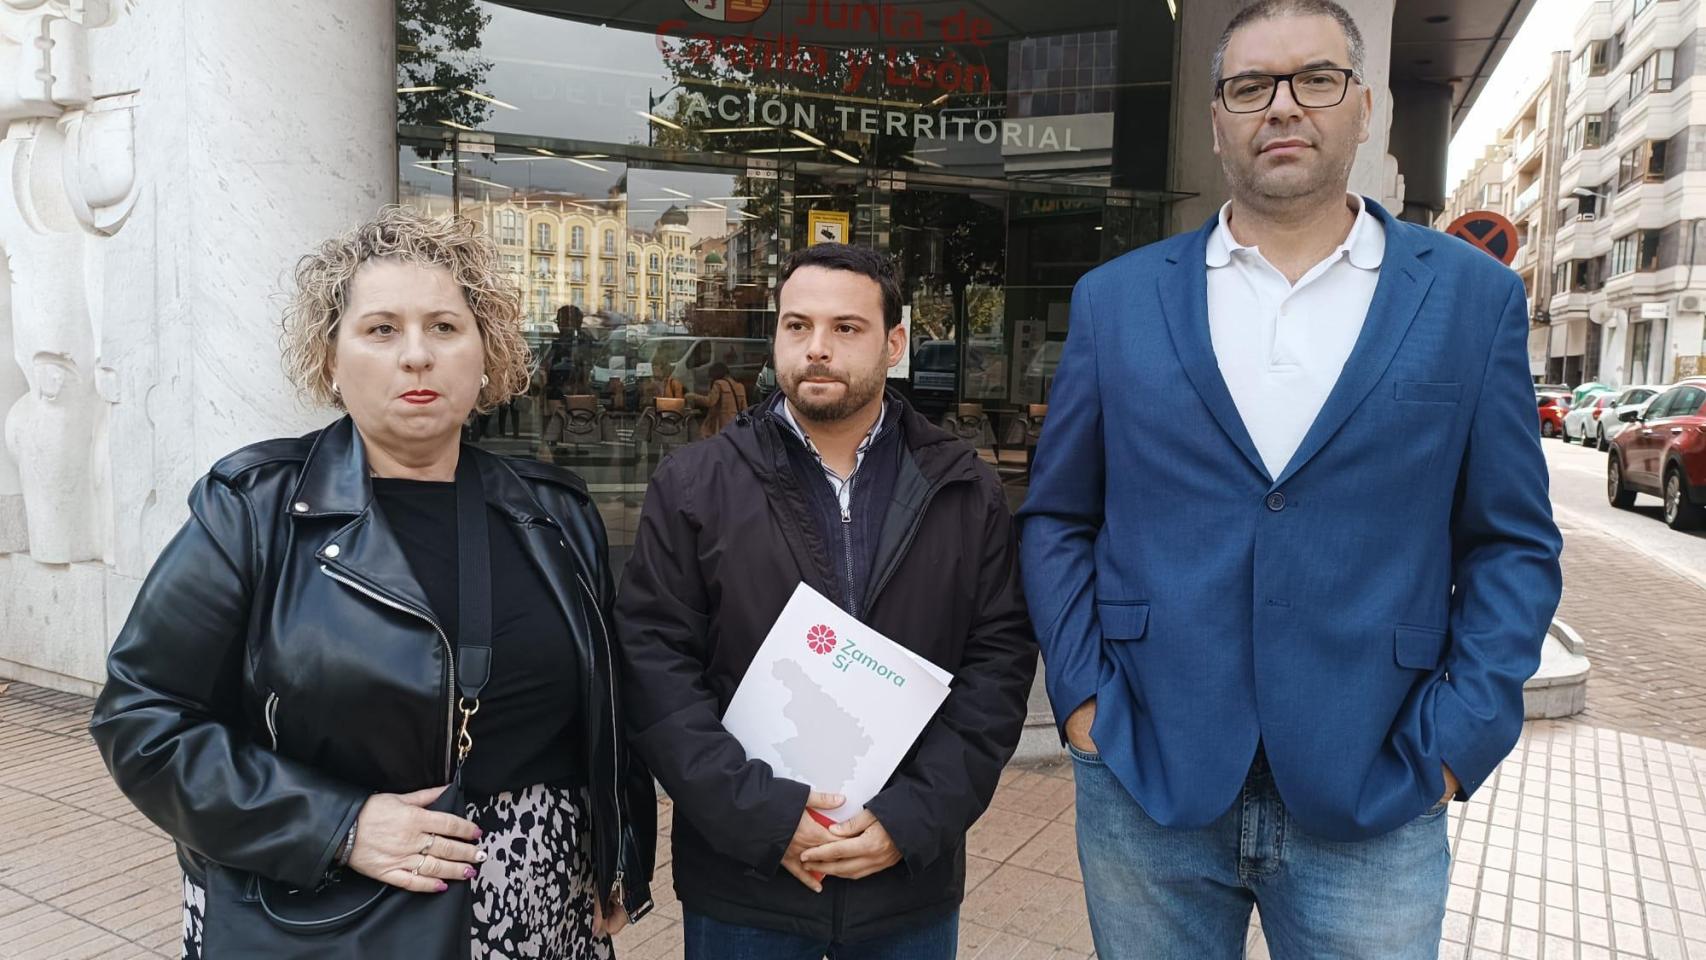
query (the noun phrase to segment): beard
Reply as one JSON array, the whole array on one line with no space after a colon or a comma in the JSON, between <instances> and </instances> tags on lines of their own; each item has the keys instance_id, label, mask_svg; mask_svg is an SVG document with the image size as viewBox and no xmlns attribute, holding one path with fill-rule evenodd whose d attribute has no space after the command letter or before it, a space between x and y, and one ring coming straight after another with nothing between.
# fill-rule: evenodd
<instances>
[{"instance_id":1,"label":"beard","mask_svg":"<svg viewBox=\"0 0 1706 960\"><path fill-rule=\"evenodd\" d=\"M886 381L886 367L840 373L822 365L809 365L804 368L782 372L779 379L784 394L798 414L809 421L825 424L842 421L863 409L881 395ZM840 397L823 399L806 397L800 389L807 378L830 379L841 383L845 386Z\"/></svg>"},{"instance_id":2,"label":"beard","mask_svg":"<svg viewBox=\"0 0 1706 960\"><path fill-rule=\"evenodd\" d=\"M1346 146L1318 140L1315 144L1313 163L1301 166L1294 163L1263 168L1260 154L1235 160L1229 156L1223 164L1224 173L1234 195L1268 201L1283 201L1330 192L1345 192L1358 144L1353 140Z\"/></svg>"}]
</instances>

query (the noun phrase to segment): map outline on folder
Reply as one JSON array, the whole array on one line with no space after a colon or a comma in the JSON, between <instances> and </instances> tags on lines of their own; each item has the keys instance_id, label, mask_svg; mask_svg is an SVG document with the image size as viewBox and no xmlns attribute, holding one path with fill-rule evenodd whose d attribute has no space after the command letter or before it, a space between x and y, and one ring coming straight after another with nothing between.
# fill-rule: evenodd
<instances>
[{"instance_id":1,"label":"map outline on folder","mask_svg":"<svg viewBox=\"0 0 1706 960\"><path fill-rule=\"evenodd\" d=\"M740 741L750 760L767 762L777 776L808 784L813 790L844 795L846 804L826 814L837 822L855 815L883 788L947 696L953 675L862 623L802 581L772 627L747 670L723 718L724 727Z\"/></svg>"}]
</instances>

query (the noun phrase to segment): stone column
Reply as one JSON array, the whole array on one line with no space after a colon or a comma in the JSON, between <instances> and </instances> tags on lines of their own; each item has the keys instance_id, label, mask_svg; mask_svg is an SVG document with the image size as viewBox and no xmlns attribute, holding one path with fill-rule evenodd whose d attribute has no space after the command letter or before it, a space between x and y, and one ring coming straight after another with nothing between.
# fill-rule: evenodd
<instances>
[{"instance_id":1,"label":"stone column","mask_svg":"<svg viewBox=\"0 0 1706 960\"><path fill-rule=\"evenodd\" d=\"M1449 86L1427 83L1411 83L1393 90L1392 103L1396 122L1392 125L1389 149L1403 173L1405 190L1402 214L1405 220L1428 226L1446 208L1447 196L1446 176L1448 147L1451 137L1450 117L1452 90ZM1392 209L1393 215L1400 215L1400 210Z\"/></svg>"},{"instance_id":2,"label":"stone column","mask_svg":"<svg viewBox=\"0 0 1706 960\"><path fill-rule=\"evenodd\" d=\"M1182 4L1172 161L1172 189L1200 195L1174 204L1170 220L1171 233L1192 230L1211 217L1226 199L1226 188L1214 150L1209 108L1213 97L1211 70L1213 54L1223 27L1243 4L1240 0L1188 0ZM1365 78L1374 91L1374 112L1370 119L1370 138L1360 149L1349 180L1349 189L1383 201L1400 196L1397 164L1388 155L1388 133L1393 112L1389 88L1392 17L1396 0L1340 0L1356 20L1365 42Z\"/></svg>"},{"instance_id":3,"label":"stone column","mask_svg":"<svg viewBox=\"0 0 1706 960\"><path fill-rule=\"evenodd\" d=\"M135 7L135 28L116 38L114 57L141 64L129 84L143 90L147 106L138 110L138 153L152 162L143 172L151 191L135 226L117 238L108 282L109 329L125 338L124 350L153 356L124 378L130 398L127 417L115 410L114 436L146 431L149 441L130 452L146 466L114 478L118 502L149 505L119 538L119 569L139 577L184 516L183 498L190 484L220 456L257 439L303 433L325 423L329 413L302 407L280 369L277 325L295 261L318 242L369 217L396 196L394 22L389 0L277 0L263 4L235 4L220 0L177 0ZM152 338L127 335L151 327Z\"/></svg>"}]
</instances>

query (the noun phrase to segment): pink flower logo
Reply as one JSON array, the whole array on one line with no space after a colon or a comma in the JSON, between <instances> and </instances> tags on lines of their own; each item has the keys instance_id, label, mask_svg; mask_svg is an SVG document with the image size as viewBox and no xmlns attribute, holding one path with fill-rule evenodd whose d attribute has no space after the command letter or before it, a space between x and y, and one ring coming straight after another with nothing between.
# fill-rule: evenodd
<instances>
[{"instance_id":1,"label":"pink flower logo","mask_svg":"<svg viewBox=\"0 0 1706 960\"><path fill-rule=\"evenodd\" d=\"M830 627L821 624L811 627L806 638L808 646L813 652L821 655L829 653L836 646L837 640L835 633Z\"/></svg>"}]
</instances>

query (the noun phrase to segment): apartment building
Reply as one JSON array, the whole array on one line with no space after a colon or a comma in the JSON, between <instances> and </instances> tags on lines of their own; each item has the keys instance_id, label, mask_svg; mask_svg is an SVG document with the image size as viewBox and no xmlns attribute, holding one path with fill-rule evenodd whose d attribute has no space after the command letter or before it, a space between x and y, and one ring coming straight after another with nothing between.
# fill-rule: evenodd
<instances>
[{"instance_id":1,"label":"apartment building","mask_svg":"<svg viewBox=\"0 0 1706 960\"><path fill-rule=\"evenodd\" d=\"M1522 279L1528 298L1528 313L1537 331L1531 333L1531 365L1537 343L1543 336L1537 329L1548 324L1548 307L1554 291L1553 262L1558 211L1559 170L1565 138L1565 108L1568 92L1569 54L1560 51L1551 55L1551 64L1536 89L1530 93L1502 133L1502 141L1509 145L1504 188L1507 215L1516 228L1518 247L1511 265Z\"/></svg>"},{"instance_id":2,"label":"apartment building","mask_svg":"<svg viewBox=\"0 0 1706 960\"><path fill-rule=\"evenodd\" d=\"M460 215L479 221L498 246L511 280L522 289L527 330L551 334L559 307L572 304L587 314L622 314L627 320L657 325L681 325L699 293L702 263L693 246L706 239L719 239L737 229L724 208L686 200L656 210L671 197L634 200L619 192L603 199L546 192L495 190L461 200ZM406 204L436 215L449 215L450 199L433 193L402 191Z\"/></svg>"},{"instance_id":3,"label":"apartment building","mask_svg":"<svg viewBox=\"0 0 1706 960\"><path fill-rule=\"evenodd\" d=\"M1698 0L1609 0L1592 4L1577 25L1569 61L1562 150L1558 174L1551 295L1530 344L1534 375L1549 382L1664 383L1701 371L1706 303L1706 269L1697 279L1694 266L1706 261L1698 229L1706 218L1706 96L1694 98L1693 74L1705 68L1700 51L1706 40L1706 7Z\"/></svg>"},{"instance_id":4,"label":"apartment building","mask_svg":"<svg viewBox=\"0 0 1706 960\"><path fill-rule=\"evenodd\" d=\"M1568 145L1567 105L1570 101L1570 52L1552 52L1547 68L1501 129L1495 142L1486 147L1452 195L1434 226L1443 230L1464 213L1486 210L1505 215L1516 229L1518 245L1511 264L1522 280L1527 298L1526 310L1531 322L1529 348L1532 374L1538 379L1547 375L1554 339L1551 306L1559 281L1553 268L1561 219L1560 172ZM1559 357L1571 351L1567 335L1557 334ZM1578 380L1583 368L1578 344L1573 369Z\"/></svg>"},{"instance_id":5,"label":"apartment building","mask_svg":"<svg viewBox=\"0 0 1706 960\"><path fill-rule=\"evenodd\" d=\"M1462 181L1448 198L1444 209L1435 222L1436 229L1443 230L1464 214L1477 211L1505 212L1505 200L1503 189L1507 175L1506 167L1512 150L1511 144L1501 139L1485 148L1481 156L1475 160Z\"/></svg>"}]
</instances>

